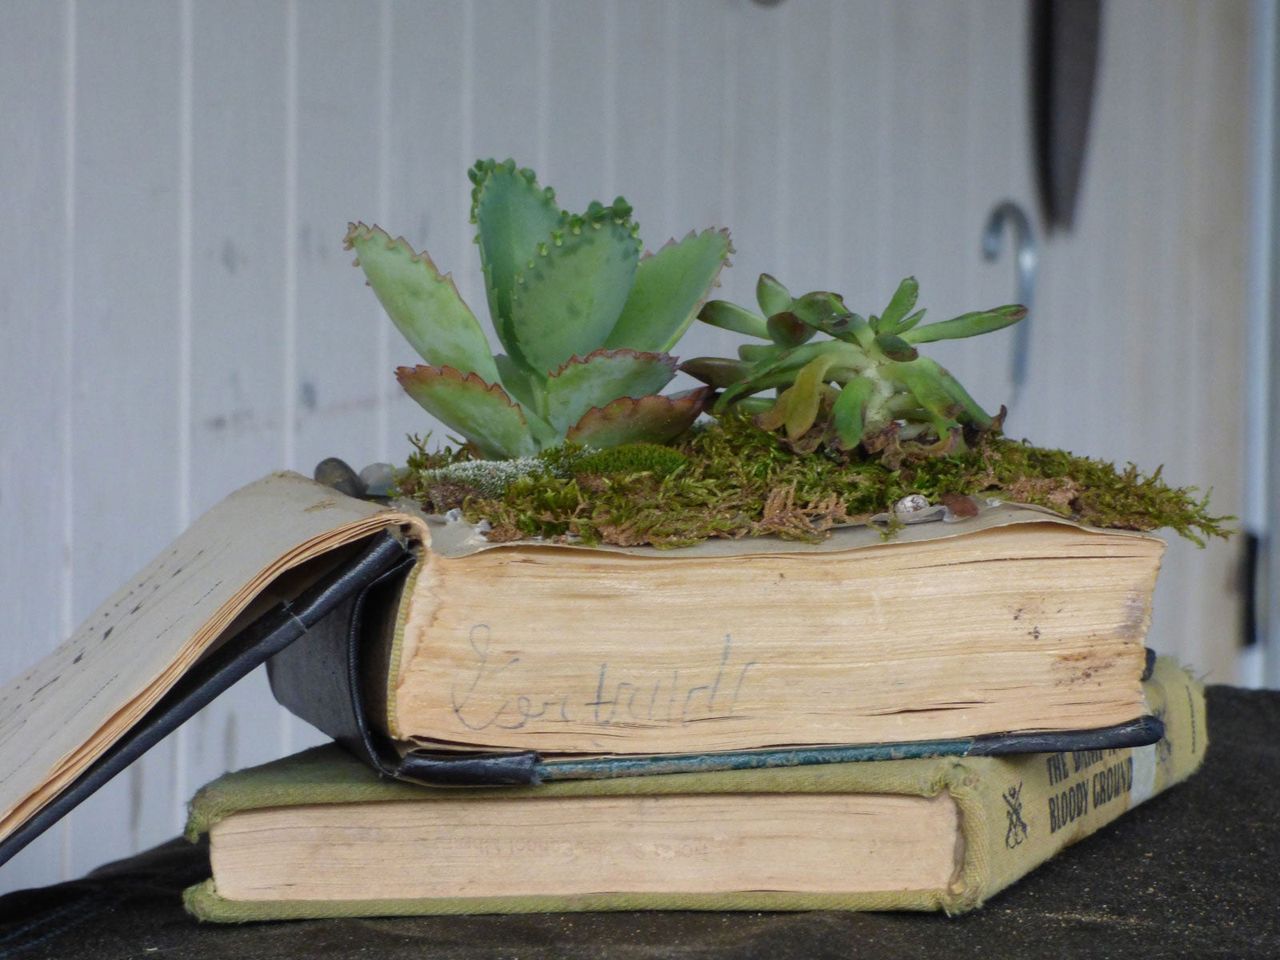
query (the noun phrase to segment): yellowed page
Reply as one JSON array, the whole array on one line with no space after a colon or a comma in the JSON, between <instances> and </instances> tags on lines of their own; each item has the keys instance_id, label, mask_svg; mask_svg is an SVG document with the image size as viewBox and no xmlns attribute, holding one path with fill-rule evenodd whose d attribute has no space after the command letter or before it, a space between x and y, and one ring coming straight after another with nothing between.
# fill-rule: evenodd
<instances>
[{"instance_id":1,"label":"yellowed page","mask_svg":"<svg viewBox=\"0 0 1280 960\"><path fill-rule=\"evenodd\" d=\"M348 498L294 473L276 473L236 492L208 511L166 550L106 601L56 650L0 690L0 838L7 836L75 779L150 708L217 639L254 598L281 573L336 548L391 526L420 523L415 517L373 503ZM426 539L425 527L415 534Z\"/></svg>"},{"instance_id":2,"label":"yellowed page","mask_svg":"<svg viewBox=\"0 0 1280 960\"><path fill-rule=\"evenodd\" d=\"M1133 721L1145 712L1139 679L1162 543L1057 524L1033 523L995 527L962 536L871 546L823 555L774 552L771 541L742 556L698 557L682 550L631 556L614 552L517 547L443 559L435 552L419 567L390 695L392 734L487 748L534 749L543 753L646 754L960 738L994 732L1097 728Z\"/></svg>"},{"instance_id":3,"label":"yellowed page","mask_svg":"<svg viewBox=\"0 0 1280 960\"><path fill-rule=\"evenodd\" d=\"M945 889L958 870L959 821L957 807L947 793L935 797L855 794L766 794L670 796L659 801L647 796L443 800L269 808L238 813L214 825L209 835L212 871L220 896L237 901L350 901L412 898L562 896L604 893L719 893L749 890L859 893Z\"/></svg>"}]
</instances>

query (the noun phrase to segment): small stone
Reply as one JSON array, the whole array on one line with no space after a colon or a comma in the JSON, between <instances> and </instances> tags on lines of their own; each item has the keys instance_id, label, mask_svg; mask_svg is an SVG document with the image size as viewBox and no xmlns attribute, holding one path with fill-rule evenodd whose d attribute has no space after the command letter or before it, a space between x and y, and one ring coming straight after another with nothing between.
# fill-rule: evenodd
<instances>
[{"instance_id":1,"label":"small stone","mask_svg":"<svg viewBox=\"0 0 1280 960\"><path fill-rule=\"evenodd\" d=\"M444 515L444 518L447 523L459 523L463 521L463 516L461 510L457 508L449 509Z\"/></svg>"},{"instance_id":2,"label":"small stone","mask_svg":"<svg viewBox=\"0 0 1280 960\"><path fill-rule=\"evenodd\" d=\"M316 466L313 476L316 481L332 488L341 493L358 498L365 496L364 483L351 467L340 458L331 457L323 460Z\"/></svg>"},{"instance_id":3,"label":"small stone","mask_svg":"<svg viewBox=\"0 0 1280 960\"><path fill-rule=\"evenodd\" d=\"M396 469L391 463L377 462L367 466L360 472L359 477L365 487L365 495L372 497L387 497L391 495L391 490L396 478Z\"/></svg>"},{"instance_id":4,"label":"small stone","mask_svg":"<svg viewBox=\"0 0 1280 960\"><path fill-rule=\"evenodd\" d=\"M900 519L930 508L930 502L926 497L920 494L910 494L897 501L894 506L894 512Z\"/></svg>"},{"instance_id":5,"label":"small stone","mask_svg":"<svg viewBox=\"0 0 1280 960\"><path fill-rule=\"evenodd\" d=\"M977 516L979 512L979 505L975 499L966 495L951 493L945 493L941 497L945 510L943 522L956 522Z\"/></svg>"}]
</instances>

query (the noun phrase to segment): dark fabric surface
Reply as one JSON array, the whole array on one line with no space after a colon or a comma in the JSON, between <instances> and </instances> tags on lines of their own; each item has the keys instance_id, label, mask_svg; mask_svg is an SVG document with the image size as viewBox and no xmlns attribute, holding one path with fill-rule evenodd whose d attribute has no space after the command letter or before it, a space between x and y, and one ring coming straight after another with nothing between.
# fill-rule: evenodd
<instances>
[{"instance_id":1,"label":"dark fabric surface","mask_svg":"<svg viewBox=\"0 0 1280 960\"><path fill-rule=\"evenodd\" d=\"M180 891L208 875L205 851L178 841L103 868L83 880L0 897L0 958L40 958L335 958L624 957L868 958L1059 957L1280 957L1280 801L1280 694L1216 687L1209 690L1210 747L1204 768L1192 780L1132 811L1116 823L1045 865L977 912L956 918L914 914L744 914L648 913L309 921L233 926L199 925L181 910Z\"/></svg>"}]
</instances>

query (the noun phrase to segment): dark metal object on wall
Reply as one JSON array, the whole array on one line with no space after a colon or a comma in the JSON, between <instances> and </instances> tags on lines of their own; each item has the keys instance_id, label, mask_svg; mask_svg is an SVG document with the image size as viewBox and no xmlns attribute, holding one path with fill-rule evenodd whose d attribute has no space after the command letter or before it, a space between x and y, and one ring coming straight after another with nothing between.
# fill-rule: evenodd
<instances>
[{"instance_id":1,"label":"dark metal object on wall","mask_svg":"<svg viewBox=\"0 0 1280 960\"><path fill-rule=\"evenodd\" d=\"M1101 0L1031 0L1031 34L1032 122L1037 178L1045 227L1049 230L1072 228L1085 161L1098 58L1101 26Z\"/></svg>"}]
</instances>

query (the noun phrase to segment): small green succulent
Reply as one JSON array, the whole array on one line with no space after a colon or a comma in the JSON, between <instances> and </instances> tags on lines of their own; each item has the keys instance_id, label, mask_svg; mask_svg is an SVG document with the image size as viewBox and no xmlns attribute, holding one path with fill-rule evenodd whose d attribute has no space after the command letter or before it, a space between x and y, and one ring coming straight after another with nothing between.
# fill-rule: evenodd
<instances>
[{"instance_id":1,"label":"small green succulent","mask_svg":"<svg viewBox=\"0 0 1280 960\"><path fill-rule=\"evenodd\" d=\"M915 310L919 287L913 277L903 280L882 315L863 318L847 309L840 295L820 290L795 297L772 276L762 274L756 289L762 315L722 300L705 304L698 317L708 324L769 341L739 347L739 360L703 357L686 362L681 369L720 391L711 412L720 415L732 409L757 414L757 423L766 430L781 431L790 447L803 453L820 447L847 452L859 447L893 461L906 457L961 453L977 434L1000 429L1005 411L993 416L984 411L946 369L917 351L917 344L979 335L1016 323L1027 314L1023 306L1007 305L921 326L925 310ZM778 391L776 398L755 396L771 388ZM809 343L819 332L830 337Z\"/></svg>"},{"instance_id":2,"label":"small green succulent","mask_svg":"<svg viewBox=\"0 0 1280 960\"><path fill-rule=\"evenodd\" d=\"M471 168L472 209L492 322L506 354L492 356L487 338L448 274L442 275L429 257L376 227L351 223L345 240L386 312L427 364L397 369L397 380L419 404L462 435L476 454L499 459L529 456L567 441L599 449L637 441L666 442L684 432L703 410L710 391L704 388L667 397L658 393L676 374L677 362L667 353L692 323L732 250L727 231L708 229L643 256L631 208L621 196L608 206L593 201L582 216L560 210L553 189L539 187L534 171L488 159Z\"/></svg>"}]
</instances>

